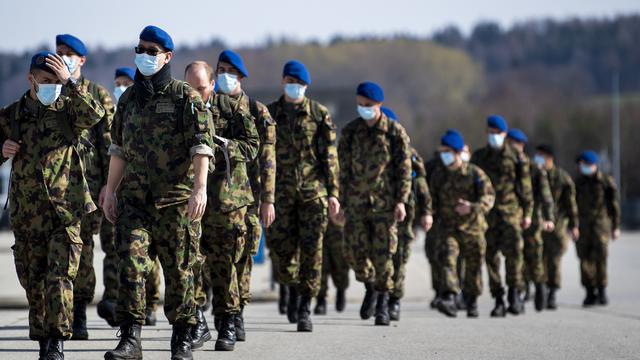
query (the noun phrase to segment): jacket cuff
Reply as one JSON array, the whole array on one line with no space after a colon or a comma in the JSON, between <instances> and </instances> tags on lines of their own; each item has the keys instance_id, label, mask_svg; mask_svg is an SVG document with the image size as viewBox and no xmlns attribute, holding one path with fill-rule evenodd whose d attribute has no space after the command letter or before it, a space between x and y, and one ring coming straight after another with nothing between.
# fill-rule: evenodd
<instances>
[{"instance_id":1,"label":"jacket cuff","mask_svg":"<svg viewBox=\"0 0 640 360\"><path fill-rule=\"evenodd\" d=\"M109 147L108 151L108 155L111 156L115 156L125 159L124 153L123 149L119 146L115 144L112 143Z\"/></svg>"},{"instance_id":2,"label":"jacket cuff","mask_svg":"<svg viewBox=\"0 0 640 360\"><path fill-rule=\"evenodd\" d=\"M201 144L202 145L198 145L191 147L190 151L190 155L192 158L196 155L204 155L210 158L214 156L212 148L207 145Z\"/></svg>"}]
</instances>

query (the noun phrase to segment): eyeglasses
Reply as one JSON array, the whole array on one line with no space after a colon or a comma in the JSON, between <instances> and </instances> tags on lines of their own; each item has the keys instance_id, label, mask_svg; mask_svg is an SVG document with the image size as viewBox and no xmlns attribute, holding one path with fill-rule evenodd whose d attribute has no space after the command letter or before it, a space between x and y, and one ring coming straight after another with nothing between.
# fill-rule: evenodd
<instances>
[{"instance_id":1,"label":"eyeglasses","mask_svg":"<svg viewBox=\"0 0 640 360\"><path fill-rule=\"evenodd\" d=\"M134 49L136 54L141 54L145 53L151 56L155 56L162 53L165 53L165 51L160 50L153 48L146 48L138 46L137 45Z\"/></svg>"}]
</instances>

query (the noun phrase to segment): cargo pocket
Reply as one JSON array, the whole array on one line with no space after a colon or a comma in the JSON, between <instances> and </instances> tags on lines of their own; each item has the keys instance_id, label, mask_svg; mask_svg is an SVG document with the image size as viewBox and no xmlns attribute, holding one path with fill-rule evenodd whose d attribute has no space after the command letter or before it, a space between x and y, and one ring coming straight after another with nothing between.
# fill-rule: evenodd
<instances>
[{"instance_id":1,"label":"cargo pocket","mask_svg":"<svg viewBox=\"0 0 640 360\"><path fill-rule=\"evenodd\" d=\"M20 244L17 242L11 247L14 257L14 262L16 270L17 275L20 283L22 287L26 290L28 285L28 269L25 248L25 244Z\"/></svg>"},{"instance_id":2,"label":"cargo pocket","mask_svg":"<svg viewBox=\"0 0 640 360\"><path fill-rule=\"evenodd\" d=\"M67 261L66 267L67 271L66 275L73 279L76 277L79 267L83 244L80 234L80 224L78 223L75 225L65 227L66 237L67 241L66 245L67 257L66 255ZM51 249L49 256L57 256L55 249ZM60 247L65 246L61 242Z\"/></svg>"}]
</instances>

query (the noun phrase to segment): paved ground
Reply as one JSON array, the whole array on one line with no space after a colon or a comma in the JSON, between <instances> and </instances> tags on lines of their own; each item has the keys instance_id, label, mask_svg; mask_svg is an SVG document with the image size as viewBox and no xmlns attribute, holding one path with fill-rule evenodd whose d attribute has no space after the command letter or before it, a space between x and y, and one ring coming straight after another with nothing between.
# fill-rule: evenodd
<instances>
[{"instance_id":1,"label":"paved ground","mask_svg":"<svg viewBox=\"0 0 640 360\"><path fill-rule=\"evenodd\" d=\"M610 295L612 303L609 307L585 310L579 306L583 296L578 280L578 266L572 245L563 261L564 287L559 295L560 309L555 312L535 313L529 304L526 315L504 319L490 319L491 300L487 294L480 299L481 318L472 320L461 316L456 319L448 319L427 308L428 299L432 296L421 242L417 242L409 268L407 298L404 302L401 321L388 328L374 327L372 321L360 321L358 315L359 302L363 292L360 284L354 283L349 290L349 305L344 313L336 314L331 305L329 315L322 317L314 317L315 331L311 334L298 334L285 318L277 314L275 303L262 301L251 305L246 310L248 342L238 344L235 353L213 353L213 342L206 344L204 350L195 353L195 359L216 358L244 359L254 357L269 359L305 358L310 359L387 359L392 357L402 359L640 359L640 289L638 279L640 272L640 233L625 233L621 240L611 245L610 264ZM10 236L5 235L0 237L0 305L6 307L0 311L0 359L36 359L36 344L28 340L27 313L26 309L6 309L7 305L21 306L23 296L16 280L9 251ZM103 353L114 347L116 330L110 328L97 317L94 306L89 311L90 340L83 342L66 342L66 359L102 359ZM144 359L167 359L170 328L162 315L159 326L143 330ZM266 300L274 296L268 288L268 267L257 267L254 287L260 300Z\"/></svg>"}]
</instances>

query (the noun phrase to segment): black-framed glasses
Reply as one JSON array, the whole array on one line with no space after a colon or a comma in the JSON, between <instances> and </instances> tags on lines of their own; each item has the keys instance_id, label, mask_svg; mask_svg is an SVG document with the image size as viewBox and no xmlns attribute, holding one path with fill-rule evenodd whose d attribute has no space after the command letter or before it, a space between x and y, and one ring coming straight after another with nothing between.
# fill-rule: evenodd
<instances>
[{"instance_id":1,"label":"black-framed glasses","mask_svg":"<svg viewBox=\"0 0 640 360\"><path fill-rule=\"evenodd\" d=\"M155 56L162 53L165 53L165 51L160 50L153 48L146 48L138 46L137 45L134 49L136 54L141 54L145 53L151 56Z\"/></svg>"}]
</instances>

